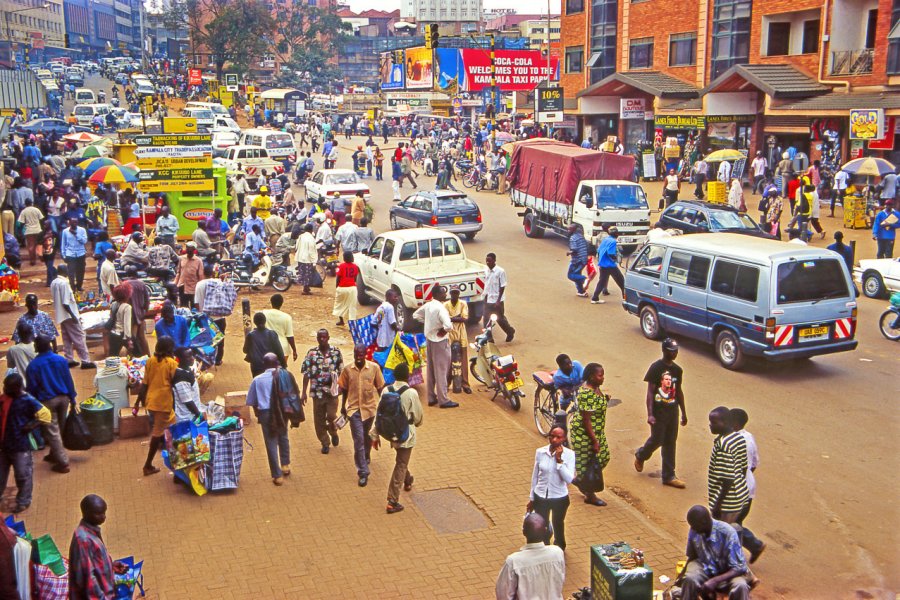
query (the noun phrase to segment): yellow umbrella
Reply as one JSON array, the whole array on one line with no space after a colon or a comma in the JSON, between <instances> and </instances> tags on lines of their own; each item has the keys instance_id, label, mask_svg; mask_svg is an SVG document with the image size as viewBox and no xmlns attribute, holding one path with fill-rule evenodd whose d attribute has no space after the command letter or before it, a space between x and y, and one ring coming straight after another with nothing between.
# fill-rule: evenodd
<instances>
[{"instance_id":1,"label":"yellow umbrella","mask_svg":"<svg viewBox=\"0 0 900 600\"><path fill-rule=\"evenodd\" d=\"M844 164L841 169L850 174L863 176L880 177L895 172L895 166L888 161L880 158L870 157L866 157L852 160Z\"/></svg>"},{"instance_id":2,"label":"yellow umbrella","mask_svg":"<svg viewBox=\"0 0 900 600\"><path fill-rule=\"evenodd\" d=\"M724 149L715 151L706 156L705 159L708 162L719 162L729 160L737 160L747 157L744 153L737 150L729 149Z\"/></svg>"}]
</instances>

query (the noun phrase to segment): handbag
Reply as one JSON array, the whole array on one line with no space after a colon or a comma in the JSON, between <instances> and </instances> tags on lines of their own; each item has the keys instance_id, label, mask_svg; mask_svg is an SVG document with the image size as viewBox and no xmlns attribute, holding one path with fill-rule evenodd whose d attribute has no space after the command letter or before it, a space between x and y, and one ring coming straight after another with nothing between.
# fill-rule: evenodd
<instances>
[{"instance_id":1,"label":"handbag","mask_svg":"<svg viewBox=\"0 0 900 600\"><path fill-rule=\"evenodd\" d=\"M61 436L64 448L70 451L85 451L91 449L92 445L92 439L90 431L80 413L75 411L73 407L66 420Z\"/></svg>"},{"instance_id":2,"label":"handbag","mask_svg":"<svg viewBox=\"0 0 900 600\"><path fill-rule=\"evenodd\" d=\"M585 472L580 475L579 488L584 492L598 492L604 490L604 482L602 469L600 465L598 456L591 451L591 455L585 468Z\"/></svg>"}]
</instances>

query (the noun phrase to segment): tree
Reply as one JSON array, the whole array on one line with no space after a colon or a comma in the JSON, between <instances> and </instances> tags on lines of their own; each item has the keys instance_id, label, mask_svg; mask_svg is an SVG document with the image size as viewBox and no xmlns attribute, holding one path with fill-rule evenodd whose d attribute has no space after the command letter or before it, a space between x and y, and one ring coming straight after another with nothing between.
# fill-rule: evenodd
<instances>
[{"instance_id":1,"label":"tree","mask_svg":"<svg viewBox=\"0 0 900 600\"><path fill-rule=\"evenodd\" d=\"M193 47L200 45L204 46L211 56L216 69L216 77L221 80L225 64L229 63L238 74L248 72L252 63L266 53L270 43L267 39L274 27L272 16L264 3L254 0L185 0L185 15L187 28L190 33Z\"/></svg>"},{"instance_id":2,"label":"tree","mask_svg":"<svg viewBox=\"0 0 900 600\"><path fill-rule=\"evenodd\" d=\"M342 21L332 6L320 7L297 1L291 1L277 6L275 13L275 26L270 50L282 65L282 70L275 75L279 84L310 89L329 86L336 80L342 77L336 59L351 27Z\"/></svg>"}]
</instances>

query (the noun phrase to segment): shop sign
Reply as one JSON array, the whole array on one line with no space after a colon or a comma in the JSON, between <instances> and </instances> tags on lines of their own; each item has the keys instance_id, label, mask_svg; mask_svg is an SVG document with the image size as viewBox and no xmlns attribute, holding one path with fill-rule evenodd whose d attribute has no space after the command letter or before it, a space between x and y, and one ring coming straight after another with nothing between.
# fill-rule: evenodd
<instances>
[{"instance_id":1,"label":"shop sign","mask_svg":"<svg viewBox=\"0 0 900 600\"><path fill-rule=\"evenodd\" d=\"M850 132L849 136L851 140L869 140L880 139L885 136L884 109L854 109L850 111L849 123L850 125Z\"/></svg>"},{"instance_id":2,"label":"shop sign","mask_svg":"<svg viewBox=\"0 0 900 600\"><path fill-rule=\"evenodd\" d=\"M883 150L890 151L894 150L894 144L896 129L896 125L897 119L894 117L885 117L885 134L882 138L871 140L868 144L868 148L872 150Z\"/></svg>"},{"instance_id":3,"label":"shop sign","mask_svg":"<svg viewBox=\"0 0 900 600\"><path fill-rule=\"evenodd\" d=\"M559 59L542 57L539 50L495 50L494 55L493 77L497 86L504 92L517 91L529 91L549 79L556 80ZM478 92L490 87L492 82L491 54L481 49L460 49L462 71L459 75L462 88L470 92ZM439 79L446 79L446 74L440 73ZM407 88L413 87L407 83ZM441 70L445 70L442 65Z\"/></svg>"},{"instance_id":4,"label":"shop sign","mask_svg":"<svg viewBox=\"0 0 900 600\"><path fill-rule=\"evenodd\" d=\"M862 158L864 150L864 142L861 140L850 140L850 146L849 155L850 159Z\"/></svg>"},{"instance_id":5,"label":"shop sign","mask_svg":"<svg viewBox=\"0 0 900 600\"><path fill-rule=\"evenodd\" d=\"M214 211L210 208L192 208L183 212L183 217L188 220L195 221L205 221L214 216Z\"/></svg>"},{"instance_id":6,"label":"shop sign","mask_svg":"<svg viewBox=\"0 0 900 600\"><path fill-rule=\"evenodd\" d=\"M461 98L455 97L452 101L452 105L454 114L458 115L462 114L463 110L463 104Z\"/></svg>"},{"instance_id":7,"label":"shop sign","mask_svg":"<svg viewBox=\"0 0 900 600\"><path fill-rule=\"evenodd\" d=\"M413 107L429 107L429 99L425 98L394 98L388 97L386 101L388 109L402 106Z\"/></svg>"},{"instance_id":8,"label":"shop sign","mask_svg":"<svg viewBox=\"0 0 900 600\"><path fill-rule=\"evenodd\" d=\"M577 120L574 118L565 118L559 122L554 124L554 128L557 129L565 128L572 129L577 129Z\"/></svg>"},{"instance_id":9,"label":"shop sign","mask_svg":"<svg viewBox=\"0 0 900 600\"><path fill-rule=\"evenodd\" d=\"M620 110L619 117L622 119L635 119L644 120L646 109L645 104L645 100L641 98L620 98Z\"/></svg>"},{"instance_id":10,"label":"shop sign","mask_svg":"<svg viewBox=\"0 0 900 600\"><path fill-rule=\"evenodd\" d=\"M538 121L546 123L557 123L562 121L564 117L564 92L562 87L555 87L553 88L537 88L535 92L537 101Z\"/></svg>"},{"instance_id":11,"label":"shop sign","mask_svg":"<svg viewBox=\"0 0 900 600\"><path fill-rule=\"evenodd\" d=\"M224 74L225 84L227 91L232 92L237 92L239 87L238 76L237 74L226 73Z\"/></svg>"},{"instance_id":12,"label":"shop sign","mask_svg":"<svg viewBox=\"0 0 900 600\"><path fill-rule=\"evenodd\" d=\"M707 123L725 123L729 122L742 123L752 122L756 119L756 115L706 115L705 118Z\"/></svg>"},{"instance_id":13,"label":"shop sign","mask_svg":"<svg viewBox=\"0 0 900 600\"><path fill-rule=\"evenodd\" d=\"M214 191L212 156L211 134L165 134L136 136L134 141L138 147L134 151L137 166L140 170L138 174L140 190L147 193L159 192Z\"/></svg>"},{"instance_id":14,"label":"shop sign","mask_svg":"<svg viewBox=\"0 0 900 600\"><path fill-rule=\"evenodd\" d=\"M202 69L192 68L187 71L189 71L188 84L191 86L199 86L203 84L202 77Z\"/></svg>"},{"instance_id":15,"label":"shop sign","mask_svg":"<svg viewBox=\"0 0 900 600\"><path fill-rule=\"evenodd\" d=\"M654 118L654 125L656 128L671 129L704 129L706 126L706 117L702 116L666 115L656 115Z\"/></svg>"}]
</instances>

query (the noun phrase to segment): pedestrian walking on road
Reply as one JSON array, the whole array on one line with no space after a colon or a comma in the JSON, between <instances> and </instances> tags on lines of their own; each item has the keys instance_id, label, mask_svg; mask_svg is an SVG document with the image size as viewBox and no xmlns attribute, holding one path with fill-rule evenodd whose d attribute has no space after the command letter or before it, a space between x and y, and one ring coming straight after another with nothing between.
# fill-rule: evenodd
<instances>
[{"instance_id":1,"label":"pedestrian walking on road","mask_svg":"<svg viewBox=\"0 0 900 600\"><path fill-rule=\"evenodd\" d=\"M518 551L508 556L498 576L495 588L495 596L497 600L537 599L544 600L562 600L565 580L565 556L562 549L554 545L547 545L550 534L548 523L544 517L536 513L529 513L525 518L523 524L523 533L527 543Z\"/></svg>"},{"instance_id":2,"label":"pedestrian walking on road","mask_svg":"<svg viewBox=\"0 0 900 600\"><path fill-rule=\"evenodd\" d=\"M298 358L298 353L296 347L293 329L293 320L291 315L281 310L284 300L281 294L276 293L272 295L270 300L271 308L262 311L266 318L266 327L275 332L278 337L281 344L284 356L287 357L290 351L295 362Z\"/></svg>"},{"instance_id":3,"label":"pedestrian walking on road","mask_svg":"<svg viewBox=\"0 0 900 600\"><path fill-rule=\"evenodd\" d=\"M73 218L68 220L69 227L61 233L60 253L68 269L67 274L72 288L79 291L83 291L83 284L86 260L86 246L88 239L86 230L78 225L78 220Z\"/></svg>"},{"instance_id":4,"label":"pedestrian walking on road","mask_svg":"<svg viewBox=\"0 0 900 600\"><path fill-rule=\"evenodd\" d=\"M0 420L3 424L0 434L0 481L2 489L6 490L10 468L12 468L17 489L14 508L10 512L17 514L27 509L31 505L33 486L33 453L28 437L31 430L41 424L45 425L50 424L52 419L50 411L30 394L26 393L23 377L18 373L12 373L3 380L3 393L0 397Z\"/></svg>"},{"instance_id":5,"label":"pedestrian walking on road","mask_svg":"<svg viewBox=\"0 0 900 600\"><path fill-rule=\"evenodd\" d=\"M57 349L56 344L56 339L58 332L53 320L47 313L38 309L38 297L34 294L27 294L25 298L26 312L21 315L17 321L12 337L13 341L18 343L22 341L17 330L20 324L26 324L30 326L35 336L44 336L49 340L55 353Z\"/></svg>"},{"instance_id":6,"label":"pedestrian walking on road","mask_svg":"<svg viewBox=\"0 0 900 600\"><path fill-rule=\"evenodd\" d=\"M569 239L569 250L566 255L570 257L570 261L567 278L575 284L577 297L586 297L589 295L585 292L584 285L587 277L582 273L587 264L588 256L588 243L584 236L583 228L580 224L574 223L568 227Z\"/></svg>"},{"instance_id":7,"label":"pedestrian walking on road","mask_svg":"<svg viewBox=\"0 0 900 600\"><path fill-rule=\"evenodd\" d=\"M482 325L486 327L492 315L497 315L497 323L507 335L506 342L513 342L516 330L509 322L505 314L505 297L508 281L505 269L496 265L496 253L487 253L485 261L487 268L485 274L485 307Z\"/></svg>"},{"instance_id":8,"label":"pedestrian walking on road","mask_svg":"<svg viewBox=\"0 0 900 600\"><path fill-rule=\"evenodd\" d=\"M149 346L146 337L145 315L149 307L149 288L138 276L137 268L129 265L126 269L126 274L124 284L128 285L130 290L129 299L133 312L132 337L135 347L135 356L145 356L149 354Z\"/></svg>"},{"instance_id":9,"label":"pedestrian walking on road","mask_svg":"<svg viewBox=\"0 0 900 600\"><path fill-rule=\"evenodd\" d=\"M36 352L34 348L34 332L31 326L27 323L19 321L16 326L16 332L18 336L18 342L10 347L6 355L6 360L8 369L13 369L24 378L26 377L27 368L30 363L36 356Z\"/></svg>"},{"instance_id":10,"label":"pedestrian walking on road","mask_svg":"<svg viewBox=\"0 0 900 600\"><path fill-rule=\"evenodd\" d=\"M155 456L163 444L164 436L167 427L175 422L174 401L172 386L175 373L178 365L174 357L175 343L171 337L165 336L158 338L153 356L148 359L145 366L144 378L137 396L134 412L142 405L150 412L151 427L150 440L147 458L143 470L143 476L157 474L160 470L152 464Z\"/></svg>"},{"instance_id":11,"label":"pedestrian walking on road","mask_svg":"<svg viewBox=\"0 0 900 600\"><path fill-rule=\"evenodd\" d=\"M584 502L597 506L606 506L606 502L597 497L596 493L603 490L605 486L602 475L603 470L610 460L610 455L605 433L605 424L609 398L601 389L605 375L603 367L597 363L589 363L584 369L584 384L577 393L578 412L574 415L570 428L569 436L576 458L576 470L578 478L575 482L585 497ZM591 477L587 477L589 468Z\"/></svg>"},{"instance_id":12,"label":"pedestrian walking on road","mask_svg":"<svg viewBox=\"0 0 900 600\"><path fill-rule=\"evenodd\" d=\"M729 413L732 429L743 436L747 446L748 468L746 474L749 499L737 522L741 525L740 537L743 545L750 553L750 564L754 563L764 551L766 544L757 538L749 529L744 526L744 521L748 515L756 493L755 471L759 464L759 453L755 438L745 427L749 419L747 412L739 408L731 408Z\"/></svg>"},{"instance_id":13,"label":"pedestrian walking on road","mask_svg":"<svg viewBox=\"0 0 900 600\"><path fill-rule=\"evenodd\" d=\"M666 338L662 344L662 358L651 364L644 378L647 385L646 399L647 421L651 428L651 434L643 446L636 451L634 465L637 472L643 471L645 461L649 460L657 449L661 447L662 459L662 484L682 490L686 484L675 475L676 444L679 424L679 409L681 414L680 426L687 426L687 420L683 391L683 369L674 362L678 352L678 344L673 338Z\"/></svg>"},{"instance_id":14,"label":"pedestrian walking on road","mask_svg":"<svg viewBox=\"0 0 900 600\"><path fill-rule=\"evenodd\" d=\"M768 169L768 164L767 159L763 156L762 151L757 151L755 157L750 166L751 173L753 178L752 193L754 195L761 193Z\"/></svg>"},{"instance_id":15,"label":"pedestrian walking on road","mask_svg":"<svg viewBox=\"0 0 900 600\"><path fill-rule=\"evenodd\" d=\"M900 226L900 211L894 210L895 201L891 199L885 201L883 209L877 213L873 222L873 238L876 242L877 246L877 258L892 258L894 247L897 227Z\"/></svg>"},{"instance_id":16,"label":"pedestrian walking on road","mask_svg":"<svg viewBox=\"0 0 900 600\"><path fill-rule=\"evenodd\" d=\"M369 443L371 426L374 420L378 402L378 396L386 385L379 366L373 362L366 360L366 346L357 344L354 348L354 362L344 367L337 381L341 395L341 413L349 422L354 448L354 459L359 479L358 486L365 487L368 481L371 444Z\"/></svg>"},{"instance_id":17,"label":"pedestrian walking on road","mask_svg":"<svg viewBox=\"0 0 900 600\"><path fill-rule=\"evenodd\" d=\"M618 255L617 244L617 239L619 236L619 230L614 226L609 228L608 235L601 240L597 251L598 265L600 273L596 287L591 300L591 304L603 304L606 302L600 299L601 292L608 296L607 286L611 276L622 292L624 299L624 278L618 267L617 260Z\"/></svg>"},{"instance_id":18,"label":"pedestrian walking on road","mask_svg":"<svg viewBox=\"0 0 900 600\"><path fill-rule=\"evenodd\" d=\"M52 283L50 288L55 310L55 320L59 325L62 336L65 356L71 366L78 364L73 358L76 351L81 361L81 369L96 369L86 344L86 336L80 320L78 305L75 299L68 277L68 265L62 264L57 269L57 277Z\"/></svg>"},{"instance_id":19,"label":"pedestrian walking on road","mask_svg":"<svg viewBox=\"0 0 900 600\"><path fill-rule=\"evenodd\" d=\"M106 521L107 503L100 497L92 493L83 498L80 504L82 519L73 534L69 549L68 559L69 563L68 568L69 600L108 600L116 597L116 584L114 578L114 573L124 573L128 567L117 561L112 561L101 534L100 526Z\"/></svg>"},{"instance_id":20,"label":"pedestrian walking on road","mask_svg":"<svg viewBox=\"0 0 900 600\"><path fill-rule=\"evenodd\" d=\"M322 454L329 454L329 435L330 445L339 446L339 437L335 422L337 411L337 380L344 366L341 351L329 343L330 337L327 329L319 329L316 337L318 345L308 351L300 370L303 375L301 401L305 403L308 389L313 401L313 418L316 436L322 445Z\"/></svg>"},{"instance_id":21,"label":"pedestrian walking on road","mask_svg":"<svg viewBox=\"0 0 900 600\"><path fill-rule=\"evenodd\" d=\"M279 336L272 330L266 328L267 320L266 315L261 312L256 312L253 318L255 328L246 334L243 349L245 359L250 365L252 377L256 377L266 370L264 357L270 353L275 354L281 365L286 368L286 359Z\"/></svg>"},{"instance_id":22,"label":"pedestrian walking on road","mask_svg":"<svg viewBox=\"0 0 900 600\"><path fill-rule=\"evenodd\" d=\"M566 546L565 533L565 517L570 503L568 485L573 482L576 471L576 459L574 451L565 447L566 433L562 427L556 426L548 433L549 444L536 450L531 485L530 499L526 506L526 512L536 512L552 523L555 545L565 550Z\"/></svg>"},{"instance_id":23,"label":"pedestrian walking on road","mask_svg":"<svg viewBox=\"0 0 900 600\"><path fill-rule=\"evenodd\" d=\"M450 372L451 353L448 335L453 326L448 312L444 304L447 297L447 292L444 286L436 285L432 293L432 299L414 312L413 318L424 323L424 334L426 338L426 386L429 406L440 405L441 408L454 408L460 406L455 402L450 400L448 394L448 376Z\"/></svg>"},{"instance_id":24,"label":"pedestrian walking on road","mask_svg":"<svg viewBox=\"0 0 900 600\"><path fill-rule=\"evenodd\" d=\"M334 304L332 314L338 317L337 326L344 326L346 320L356 320L357 304L357 279L361 270L354 264L354 257L352 252L346 250L343 254L343 261L338 267L336 274L336 284Z\"/></svg>"},{"instance_id":25,"label":"pedestrian walking on road","mask_svg":"<svg viewBox=\"0 0 900 600\"><path fill-rule=\"evenodd\" d=\"M396 394L399 398L399 413L403 415L408 426L408 434L406 439L401 441L391 441L391 446L396 452L395 463L388 489L386 513L393 514L402 511L404 507L399 502L400 486L408 493L412 489L414 477L408 469L412 451L417 442L417 429L422 425L424 414L417 391L408 385L409 367L406 363L400 363L393 370L395 382L384 389L382 394ZM388 428L384 422L379 423L379 413L376 409L376 415L369 435L374 449L379 450L381 432L387 432ZM388 418L386 414L380 416L381 420Z\"/></svg>"},{"instance_id":26,"label":"pedestrian walking on road","mask_svg":"<svg viewBox=\"0 0 900 600\"><path fill-rule=\"evenodd\" d=\"M285 476L289 476L291 472L290 461L290 448L287 423L280 397L273 393L276 377L279 370L280 362L278 355L270 352L261 357L264 371L254 377L248 390L246 404L252 408L261 426L270 472L274 485L279 486L283 485Z\"/></svg>"},{"instance_id":27,"label":"pedestrian walking on road","mask_svg":"<svg viewBox=\"0 0 900 600\"><path fill-rule=\"evenodd\" d=\"M399 297L397 291L393 289L388 289L385 294L385 299L375 311L374 316L373 326L376 330L376 346L379 351L383 351L392 345L397 332L400 330L396 320L396 307Z\"/></svg>"},{"instance_id":28,"label":"pedestrian walking on road","mask_svg":"<svg viewBox=\"0 0 900 600\"><path fill-rule=\"evenodd\" d=\"M75 401L77 394L67 361L61 356L53 352L49 338L39 334L35 340L35 348L37 355L29 364L26 370L27 391L46 407L51 412L51 421L41 427L44 439L50 447L50 452L44 457L44 461L52 463L54 472L69 473L68 455L62 443L60 432L64 428L69 408Z\"/></svg>"},{"instance_id":29,"label":"pedestrian walking on road","mask_svg":"<svg viewBox=\"0 0 900 600\"><path fill-rule=\"evenodd\" d=\"M311 295L310 286L312 282L313 273L318 257L315 238L312 233L313 229L312 223L308 223L304 225L304 230L297 240L295 251L295 259L297 263L297 270L300 283L303 285L303 295Z\"/></svg>"}]
</instances>

